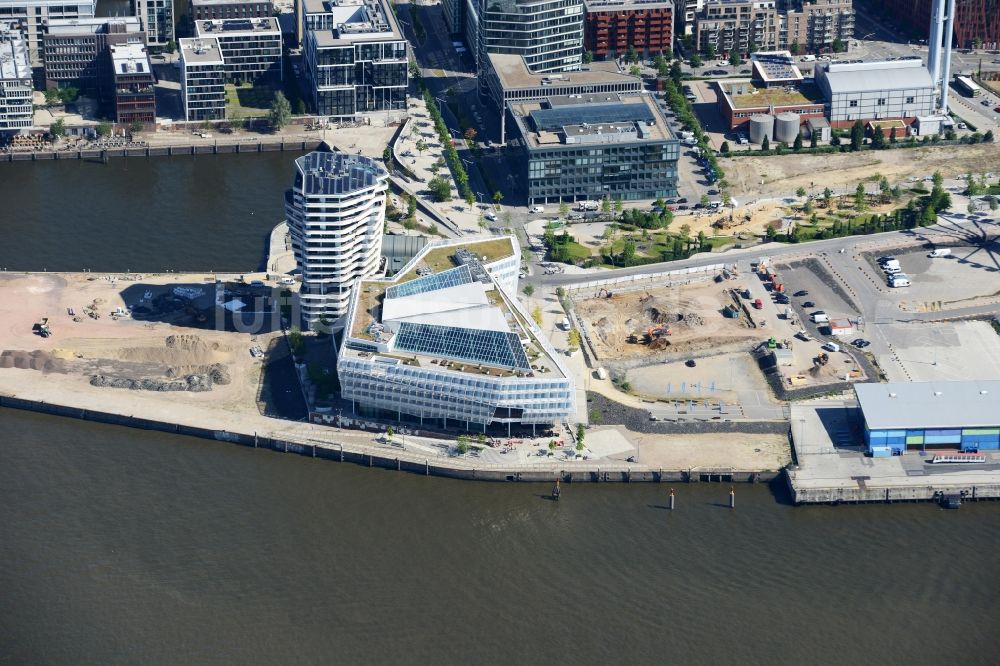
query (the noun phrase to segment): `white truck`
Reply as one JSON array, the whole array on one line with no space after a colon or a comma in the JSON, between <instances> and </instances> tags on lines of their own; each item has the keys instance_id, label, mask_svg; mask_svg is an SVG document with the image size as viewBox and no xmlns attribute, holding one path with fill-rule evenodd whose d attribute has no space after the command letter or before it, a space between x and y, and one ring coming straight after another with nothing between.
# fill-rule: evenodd
<instances>
[{"instance_id":1,"label":"white truck","mask_svg":"<svg viewBox=\"0 0 1000 666\"><path fill-rule=\"evenodd\" d=\"M899 261L895 259L891 259L884 262L882 266L884 272L890 275L895 274L901 272L901 266Z\"/></svg>"},{"instance_id":2,"label":"white truck","mask_svg":"<svg viewBox=\"0 0 1000 666\"><path fill-rule=\"evenodd\" d=\"M909 277L904 274L900 273L890 276L888 282L889 286L893 288L906 287L911 285L911 281Z\"/></svg>"},{"instance_id":3,"label":"white truck","mask_svg":"<svg viewBox=\"0 0 1000 666\"><path fill-rule=\"evenodd\" d=\"M931 251L927 256L930 258L937 258L949 256L951 255L951 250L948 248L938 248Z\"/></svg>"},{"instance_id":4,"label":"white truck","mask_svg":"<svg viewBox=\"0 0 1000 666\"><path fill-rule=\"evenodd\" d=\"M599 209L599 202L591 200L586 200L578 203L577 209L581 211L595 211Z\"/></svg>"},{"instance_id":5,"label":"white truck","mask_svg":"<svg viewBox=\"0 0 1000 666\"><path fill-rule=\"evenodd\" d=\"M827 314L823 312L816 312L811 315L811 319L813 323L821 324L825 324L829 323L829 318Z\"/></svg>"}]
</instances>

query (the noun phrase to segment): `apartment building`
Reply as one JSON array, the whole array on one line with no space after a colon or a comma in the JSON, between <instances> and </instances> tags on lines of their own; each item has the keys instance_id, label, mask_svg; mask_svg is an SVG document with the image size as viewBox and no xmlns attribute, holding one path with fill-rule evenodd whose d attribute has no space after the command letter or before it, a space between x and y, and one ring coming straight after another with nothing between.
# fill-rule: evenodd
<instances>
[{"instance_id":1,"label":"apartment building","mask_svg":"<svg viewBox=\"0 0 1000 666\"><path fill-rule=\"evenodd\" d=\"M105 55L109 62L109 75L107 81L109 88L106 98L110 103L115 121L120 124L142 123L143 124L155 124L156 108L154 87L156 80L151 67L145 45L139 43L109 45Z\"/></svg>"},{"instance_id":2,"label":"apartment building","mask_svg":"<svg viewBox=\"0 0 1000 666\"><path fill-rule=\"evenodd\" d=\"M846 50L854 30L853 0L704 0L702 7L696 12L693 32L698 50L703 53L712 48L716 53L724 55L734 50L744 55L752 49L761 51L792 50L800 54L830 52L839 39Z\"/></svg>"},{"instance_id":3,"label":"apartment building","mask_svg":"<svg viewBox=\"0 0 1000 666\"><path fill-rule=\"evenodd\" d=\"M188 19L193 22L208 20L262 18L271 17L275 11L271 0L255 1L223 0L189 0Z\"/></svg>"},{"instance_id":4,"label":"apartment building","mask_svg":"<svg viewBox=\"0 0 1000 666\"><path fill-rule=\"evenodd\" d=\"M834 43L839 40L846 48L854 33L854 16L853 0L805 0L797 8L788 10L785 16L785 32L779 36L782 43L780 48L792 50L794 54L831 52L834 48Z\"/></svg>"},{"instance_id":5,"label":"apartment building","mask_svg":"<svg viewBox=\"0 0 1000 666\"><path fill-rule=\"evenodd\" d=\"M202 121L221 120L225 118L226 100L225 86L226 78L225 63L217 38L186 38L179 40L181 83L181 90L185 117L186 121Z\"/></svg>"},{"instance_id":6,"label":"apartment building","mask_svg":"<svg viewBox=\"0 0 1000 666\"><path fill-rule=\"evenodd\" d=\"M131 0L132 14L141 19L147 34L147 43L152 46L165 46L175 40L175 27L174 0Z\"/></svg>"},{"instance_id":7,"label":"apartment building","mask_svg":"<svg viewBox=\"0 0 1000 666\"><path fill-rule=\"evenodd\" d=\"M285 194L285 207L294 254L303 279L299 298L303 328L315 329L324 320L332 321L346 314L353 288L359 280L373 276L381 267L381 249L385 218L385 196L388 186L388 174L380 161L359 155L317 151L296 159L293 186Z\"/></svg>"},{"instance_id":8,"label":"apartment building","mask_svg":"<svg viewBox=\"0 0 1000 666\"><path fill-rule=\"evenodd\" d=\"M16 22L22 23L30 61L33 65L40 64L43 56L43 39L47 22L53 19L86 19L95 17L97 0L0 0L0 24Z\"/></svg>"},{"instance_id":9,"label":"apartment building","mask_svg":"<svg viewBox=\"0 0 1000 666\"><path fill-rule=\"evenodd\" d=\"M203 20L195 22L195 34L197 38L216 39L223 55L227 82L252 82L264 78L279 82L282 78L282 35L277 19L273 17L257 18Z\"/></svg>"},{"instance_id":10,"label":"apartment building","mask_svg":"<svg viewBox=\"0 0 1000 666\"><path fill-rule=\"evenodd\" d=\"M111 18L101 17L80 19L50 19L46 25L43 40L43 58L46 84L50 87L75 87L84 91L93 91L99 87L105 62L105 52L110 45L133 44L145 45L146 35L138 18L134 17Z\"/></svg>"},{"instance_id":11,"label":"apartment building","mask_svg":"<svg viewBox=\"0 0 1000 666\"><path fill-rule=\"evenodd\" d=\"M648 58L658 53L672 48L674 11L673 1L647 2L639 0L585 0L585 18L584 47L595 58L620 57L626 54L631 47L641 56Z\"/></svg>"},{"instance_id":12,"label":"apartment building","mask_svg":"<svg viewBox=\"0 0 1000 666\"><path fill-rule=\"evenodd\" d=\"M531 72L546 73L578 70L582 62L583 40L583 0L466 0L466 36L481 74L485 66L486 55L490 53L517 55L522 56Z\"/></svg>"},{"instance_id":13,"label":"apartment building","mask_svg":"<svg viewBox=\"0 0 1000 666\"><path fill-rule=\"evenodd\" d=\"M333 118L353 119L375 112L405 114L408 85L408 55L407 44L387 0L304 0L304 28L305 34L303 51L306 72L313 92L313 108L317 114Z\"/></svg>"},{"instance_id":14,"label":"apartment building","mask_svg":"<svg viewBox=\"0 0 1000 666\"><path fill-rule=\"evenodd\" d=\"M575 418L575 385L560 357L516 297L520 248L514 236L472 240L460 239L429 243L392 279L364 280L353 293L336 367L344 399L351 400L353 413L407 420L426 426L494 429L509 436L515 428L546 426Z\"/></svg>"},{"instance_id":15,"label":"apartment building","mask_svg":"<svg viewBox=\"0 0 1000 666\"><path fill-rule=\"evenodd\" d=\"M21 23L0 21L0 133L15 133L31 127L33 123L32 88L32 76L27 43Z\"/></svg>"}]
</instances>

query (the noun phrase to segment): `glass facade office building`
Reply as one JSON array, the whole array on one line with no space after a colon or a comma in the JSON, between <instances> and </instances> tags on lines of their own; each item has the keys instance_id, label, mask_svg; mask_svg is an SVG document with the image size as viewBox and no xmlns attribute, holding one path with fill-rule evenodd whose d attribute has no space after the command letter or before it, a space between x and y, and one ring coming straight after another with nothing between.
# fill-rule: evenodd
<instances>
[{"instance_id":1,"label":"glass facade office building","mask_svg":"<svg viewBox=\"0 0 1000 666\"><path fill-rule=\"evenodd\" d=\"M614 95L578 96L508 105L508 110L520 136L509 145L521 155L519 162L528 185L529 203L608 199L637 200L673 197L677 195L677 165L681 146L670 132L662 115L649 95Z\"/></svg>"}]
</instances>

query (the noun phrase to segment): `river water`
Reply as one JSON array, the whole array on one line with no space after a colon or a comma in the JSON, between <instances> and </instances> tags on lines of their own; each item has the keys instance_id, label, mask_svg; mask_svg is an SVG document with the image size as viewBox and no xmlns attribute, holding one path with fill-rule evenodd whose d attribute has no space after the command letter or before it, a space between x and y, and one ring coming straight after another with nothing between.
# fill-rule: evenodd
<instances>
[{"instance_id":1,"label":"river water","mask_svg":"<svg viewBox=\"0 0 1000 666\"><path fill-rule=\"evenodd\" d=\"M278 152L255 154L113 159L105 163L78 160L0 163L0 199L4 204L0 217L0 269L66 271L249 271L263 267L269 231L284 218L283 192L292 185L292 163L299 153Z\"/></svg>"},{"instance_id":2,"label":"river water","mask_svg":"<svg viewBox=\"0 0 1000 666\"><path fill-rule=\"evenodd\" d=\"M765 486L737 486L737 510L727 509L728 486L707 484L679 486L677 511L664 509L666 487L653 485L566 485L560 503L543 500L549 486L460 482L363 468L179 437L0 409L0 664L144 663L545 663L994 664L1000 615L1000 505L970 503L951 513L929 505L791 508ZM0 197L4 202L0 267L156 271L164 268L240 270L260 264L265 235L279 218L294 154L254 155L0 165Z\"/></svg>"}]
</instances>

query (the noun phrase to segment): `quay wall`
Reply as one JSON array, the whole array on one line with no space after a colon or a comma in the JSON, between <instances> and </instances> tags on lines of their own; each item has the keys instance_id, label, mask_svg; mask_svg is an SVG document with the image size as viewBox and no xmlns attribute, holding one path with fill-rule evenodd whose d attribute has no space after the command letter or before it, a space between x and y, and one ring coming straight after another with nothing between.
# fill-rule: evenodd
<instances>
[{"instance_id":1,"label":"quay wall","mask_svg":"<svg viewBox=\"0 0 1000 666\"><path fill-rule=\"evenodd\" d=\"M844 487L808 488L796 487L793 478L785 475L794 504L839 504L929 502L939 501L942 495L958 495L964 500L1000 500L1000 483L936 483L932 485L906 485L898 484L881 486L875 485L862 487Z\"/></svg>"},{"instance_id":2,"label":"quay wall","mask_svg":"<svg viewBox=\"0 0 1000 666\"><path fill-rule=\"evenodd\" d=\"M301 441L263 436L256 433L212 429L165 421L0 395L0 408L10 408L101 423L189 436L280 452L405 472L467 480L491 481L550 482L557 478L567 483L576 482L678 482L766 483L778 478L782 472L768 471L738 471L726 469L700 469L674 470L652 469L641 465L568 463L561 469L557 466L501 466L485 464L477 467L474 462L466 459L453 461L426 458L401 449L367 447L335 442Z\"/></svg>"},{"instance_id":3,"label":"quay wall","mask_svg":"<svg viewBox=\"0 0 1000 666\"><path fill-rule=\"evenodd\" d=\"M14 152L0 153L0 162L34 161L80 159L102 161L111 158L130 158L164 156L181 156L215 154L253 153L268 152L303 152L315 150L323 144L321 139L310 140L260 139L262 140L237 142L229 141L217 141L213 143L184 143L168 146L158 146L52 151Z\"/></svg>"}]
</instances>

